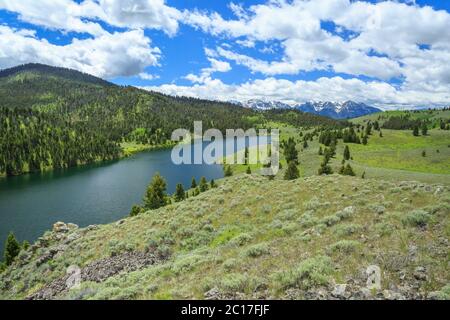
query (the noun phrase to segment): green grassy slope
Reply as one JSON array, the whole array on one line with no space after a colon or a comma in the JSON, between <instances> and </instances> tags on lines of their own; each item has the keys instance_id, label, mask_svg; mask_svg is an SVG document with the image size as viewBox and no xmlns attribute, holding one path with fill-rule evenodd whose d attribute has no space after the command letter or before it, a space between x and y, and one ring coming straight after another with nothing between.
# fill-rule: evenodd
<instances>
[{"instance_id":1,"label":"green grassy slope","mask_svg":"<svg viewBox=\"0 0 450 320\"><path fill-rule=\"evenodd\" d=\"M365 172L367 178L377 178L385 180L402 181L406 180L433 183L450 184L450 131L436 129L430 130L427 136L414 137L409 130L388 130L384 129L382 138L376 130L370 137L368 145L356 144L346 144L339 140L336 157L331 161L331 165L336 173L341 168L345 144L349 146L353 160L349 161L359 178ZM308 141L308 148L303 149L301 141L297 146L299 154L299 169L302 177L317 175L317 171L323 159L318 153L320 145L316 136L313 141ZM281 140L287 140L290 136L298 140L300 131L304 133L312 131L286 127L281 127ZM283 167L277 178L282 180L287 164L281 153L281 163ZM245 172L245 166L235 166L235 172ZM426 151L426 157L422 156L422 151Z\"/></svg>"},{"instance_id":2,"label":"green grassy slope","mask_svg":"<svg viewBox=\"0 0 450 320\"><path fill-rule=\"evenodd\" d=\"M413 120L419 120L423 121L426 120L431 122L433 126L439 126L439 119L450 119L450 110L446 110L432 109L434 110L402 111L403 110L387 111L373 114L357 118L351 120L351 122L358 124L364 124L370 121L379 121L381 126L385 121L391 117L407 117Z\"/></svg>"},{"instance_id":3,"label":"green grassy slope","mask_svg":"<svg viewBox=\"0 0 450 320\"><path fill-rule=\"evenodd\" d=\"M58 240L55 233L47 233L40 247L21 254L17 263L0 276L0 297L9 299L24 298L54 280L64 276L68 266L77 265L83 267L93 262L129 251L144 251L152 248L169 253L169 260L132 272L124 272L99 283L84 282L80 288L61 293L59 298L96 299L171 299L184 298L203 299L208 291L222 298L318 298L322 289L329 293L336 284L347 284L352 297L361 297L365 284L364 270L370 265L378 265L382 271L382 288L397 292L408 298L422 298L434 291L443 298L450 282L448 271L448 247L450 207L450 192L446 187L416 183L398 183L337 176L311 177L290 182L276 180L270 181L260 176L239 175L222 181L219 188L208 191L195 198L113 224L82 230L75 230ZM36 263L44 254L56 248L60 250L53 258L37 267ZM418 280L417 267L426 268L425 280ZM59 247L69 236L74 240L65 247Z\"/></svg>"}]
</instances>

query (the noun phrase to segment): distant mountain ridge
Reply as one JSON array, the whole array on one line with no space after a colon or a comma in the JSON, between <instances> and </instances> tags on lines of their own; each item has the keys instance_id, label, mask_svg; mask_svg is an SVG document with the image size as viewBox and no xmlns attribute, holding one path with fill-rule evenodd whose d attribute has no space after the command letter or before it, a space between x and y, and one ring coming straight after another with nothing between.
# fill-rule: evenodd
<instances>
[{"instance_id":1,"label":"distant mountain ridge","mask_svg":"<svg viewBox=\"0 0 450 320\"><path fill-rule=\"evenodd\" d=\"M292 106L289 105L285 103L278 101L272 101L260 99L253 99L251 100L246 101L248 102L241 103L241 105L247 108L249 108L257 110L262 110L281 109L292 109Z\"/></svg>"},{"instance_id":2,"label":"distant mountain ridge","mask_svg":"<svg viewBox=\"0 0 450 320\"><path fill-rule=\"evenodd\" d=\"M274 101L259 99L253 99L246 102L231 101L233 103L248 108L256 110L288 109L293 109L308 113L319 115L335 119L346 119L355 118L379 112L382 112L382 110L367 105L363 103L358 103L353 101L339 102L307 102L303 104L294 106L278 101Z\"/></svg>"},{"instance_id":3,"label":"distant mountain ridge","mask_svg":"<svg viewBox=\"0 0 450 320\"><path fill-rule=\"evenodd\" d=\"M382 110L374 107L369 106L363 103L359 103L352 101L347 101L342 103L336 102L308 102L304 104L294 107L297 109L304 112L311 113L328 117L335 119L346 119L355 118L375 113L382 112Z\"/></svg>"}]
</instances>

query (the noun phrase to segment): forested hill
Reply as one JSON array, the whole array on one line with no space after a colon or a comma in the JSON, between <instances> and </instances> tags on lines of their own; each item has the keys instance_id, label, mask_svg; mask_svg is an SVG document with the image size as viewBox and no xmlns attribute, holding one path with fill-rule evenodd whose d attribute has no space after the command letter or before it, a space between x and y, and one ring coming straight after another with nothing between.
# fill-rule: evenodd
<instances>
[{"instance_id":1,"label":"forested hill","mask_svg":"<svg viewBox=\"0 0 450 320\"><path fill-rule=\"evenodd\" d=\"M105 86L112 86L113 84L100 78L84 73L70 69L50 66L36 63L21 65L8 69L0 70L0 78L5 78L7 77L25 73L31 73L38 74L42 77L55 77L70 80L75 82L86 83Z\"/></svg>"},{"instance_id":2,"label":"forested hill","mask_svg":"<svg viewBox=\"0 0 450 320\"><path fill-rule=\"evenodd\" d=\"M204 130L213 127L222 130L229 128L248 128L275 120L298 126L342 126L340 122L326 118L300 112L262 113L226 103L181 97L173 97L129 87L118 86L101 79L72 70L35 64L30 64L6 70L0 72L0 174L14 175L51 168L62 168L102 160L114 159L120 157L122 150L120 145L124 142L135 142L147 145L160 146L168 142L173 131L178 128L192 128L194 121L203 121Z\"/></svg>"}]
</instances>

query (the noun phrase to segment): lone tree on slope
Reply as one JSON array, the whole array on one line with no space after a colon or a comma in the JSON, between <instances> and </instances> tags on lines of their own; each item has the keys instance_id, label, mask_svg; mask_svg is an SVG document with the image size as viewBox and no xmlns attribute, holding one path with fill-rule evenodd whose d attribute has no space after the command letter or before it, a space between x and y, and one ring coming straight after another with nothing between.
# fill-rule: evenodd
<instances>
[{"instance_id":1,"label":"lone tree on slope","mask_svg":"<svg viewBox=\"0 0 450 320\"><path fill-rule=\"evenodd\" d=\"M167 189L167 185L165 180L161 176L158 172L153 178L152 181L148 187L144 200L145 208L150 210L154 210L162 207L168 205L168 198L166 193Z\"/></svg>"}]
</instances>

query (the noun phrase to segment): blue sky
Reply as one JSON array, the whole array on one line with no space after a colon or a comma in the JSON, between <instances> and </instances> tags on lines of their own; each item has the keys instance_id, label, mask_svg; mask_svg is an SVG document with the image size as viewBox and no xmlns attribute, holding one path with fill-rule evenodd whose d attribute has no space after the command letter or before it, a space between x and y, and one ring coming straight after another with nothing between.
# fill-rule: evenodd
<instances>
[{"instance_id":1,"label":"blue sky","mask_svg":"<svg viewBox=\"0 0 450 320\"><path fill-rule=\"evenodd\" d=\"M0 0L0 68L7 68L21 63L37 62L77 69L104 78L121 85L131 85L175 95L187 95L213 99L246 101L253 98L284 101L293 104L311 100L360 101L388 109L409 107L444 106L450 103L450 1L427 0L383 1L317 0L254 0L250 1L172 0L51 0L33 1Z\"/></svg>"}]
</instances>

